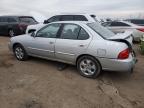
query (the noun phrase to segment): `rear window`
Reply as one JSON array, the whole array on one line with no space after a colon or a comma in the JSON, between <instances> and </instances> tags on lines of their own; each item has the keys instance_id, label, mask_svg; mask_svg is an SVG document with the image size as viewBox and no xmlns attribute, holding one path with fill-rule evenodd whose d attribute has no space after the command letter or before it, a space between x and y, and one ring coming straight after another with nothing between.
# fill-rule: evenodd
<instances>
[{"instance_id":1,"label":"rear window","mask_svg":"<svg viewBox=\"0 0 144 108\"><path fill-rule=\"evenodd\" d=\"M37 23L34 18L30 17L20 17L19 20L20 18L20 22L26 23L30 23L33 24Z\"/></svg>"},{"instance_id":2,"label":"rear window","mask_svg":"<svg viewBox=\"0 0 144 108\"><path fill-rule=\"evenodd\" d=\"M92 23L88 23L87 25L97 33L105 39L112 37L115 35L113 32L102 26L98 23L96 22Z\"/></svg>"}]
</instances>

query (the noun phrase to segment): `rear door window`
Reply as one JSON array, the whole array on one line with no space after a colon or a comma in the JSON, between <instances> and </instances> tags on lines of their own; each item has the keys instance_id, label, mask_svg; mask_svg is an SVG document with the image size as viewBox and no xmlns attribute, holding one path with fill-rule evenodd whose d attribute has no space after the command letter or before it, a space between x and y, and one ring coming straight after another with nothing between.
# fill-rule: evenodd
<instances>
[{"instance_id":1,"label":"rear door window","mask_svg":"<svg viewBox=\"0 0 144 108\"><path fill-rule=\"evenodd\" d=\"M81 28L78 36L78 40L85 40L89 38L89 34L82 28Z\"/></svg>"},{"instance_id":2,"label":"rear door window","mask_svg":"<svg viewBox=\"0 0 144 108\"><path fill-rule=\"evenodd\" d=\"M64 24L64 26L61 34L61 38L64 39L73 39L74 40L78 38L78 35L80 30L80 26L73 24Z\"/></svg>"}]
</instances>

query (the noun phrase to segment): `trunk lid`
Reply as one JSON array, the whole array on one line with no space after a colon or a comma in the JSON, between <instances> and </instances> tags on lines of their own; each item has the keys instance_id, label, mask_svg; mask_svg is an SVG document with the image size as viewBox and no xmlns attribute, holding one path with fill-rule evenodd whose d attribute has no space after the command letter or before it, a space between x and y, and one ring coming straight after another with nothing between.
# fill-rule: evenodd
<instances>
[{"instance_id":1,"label":"trunk lid","mask_svg":"<svg viewBox=\"0 0 144 108\"><path fill-rule=\"evenodd\" d=\"M112 37L108 38L110 40L124 40L128 41L132 46L133 42L132 44L133 41L132 34L134 32L130 31L126 31L123 33L119 33Z\"/></svg>"}]
</instances>

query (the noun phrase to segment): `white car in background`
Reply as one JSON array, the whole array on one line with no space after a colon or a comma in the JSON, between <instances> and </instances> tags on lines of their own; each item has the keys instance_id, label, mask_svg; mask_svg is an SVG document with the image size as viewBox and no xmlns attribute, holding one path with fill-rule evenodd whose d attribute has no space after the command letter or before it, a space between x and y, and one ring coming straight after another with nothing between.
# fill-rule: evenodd
<instances>
[{"instance_id":1,"label":"white car in background","mask_svg":"<svg viewBox=\"0 0 144 108\"><path fill-rule=\"evenodd\" d=\"M115 33L123 33L127 31L132 31L132 36L134 41L140 41L140 39L144 34L144 26L139 26L126 21L109 21L111 22L106 22L102 23L103 26L108 28L110 30Z\"/></svg>"},{"instance_id":2,"label":"white car in background","mask_svg":"<svg viewBox=\"0 0 144 108\"><path fill-rule=\"evenodd\" d=\"M59 15L55 15L46 20L45 20L43 24L41 23L36 25L32 25L28 26L27 31L26 29L26 34L30 33L34 31L34 28L36 31L39 27L40 28L46 24L53 22L64 21L85 21L83 22L87 21L92 22L97 22L101 23L101 21L96 15L90 14L57 14Z\"/></svg>"},{"instance_id":3,"label":"white car in background","mask_svg":"<svg viewBox=\"0 0 144 108\"><path fill-rule=\"evenodd\" d=\"M96 22L100 22L101 21L96 15L92 14L57 14L59 15L55 15L44 21L44 24L48 24L48 23L60 21L85 21Z\"/></svg>"}]
</instances>

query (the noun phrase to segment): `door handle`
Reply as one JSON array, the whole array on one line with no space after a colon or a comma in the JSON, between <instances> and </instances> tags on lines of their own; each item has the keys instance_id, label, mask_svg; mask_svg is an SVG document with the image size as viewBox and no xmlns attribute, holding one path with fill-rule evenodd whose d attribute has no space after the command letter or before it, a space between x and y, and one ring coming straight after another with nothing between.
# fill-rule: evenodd
<instances>
[{"instance_id":1,"label":"door handle","mask_svg":"<svg viewBox=\"0 0 144 108\"><path fill-rule=\"evenodd\" d=\"M49 42L50 44L54 44L54 42Z\"/></svg>"}]
</instances>

